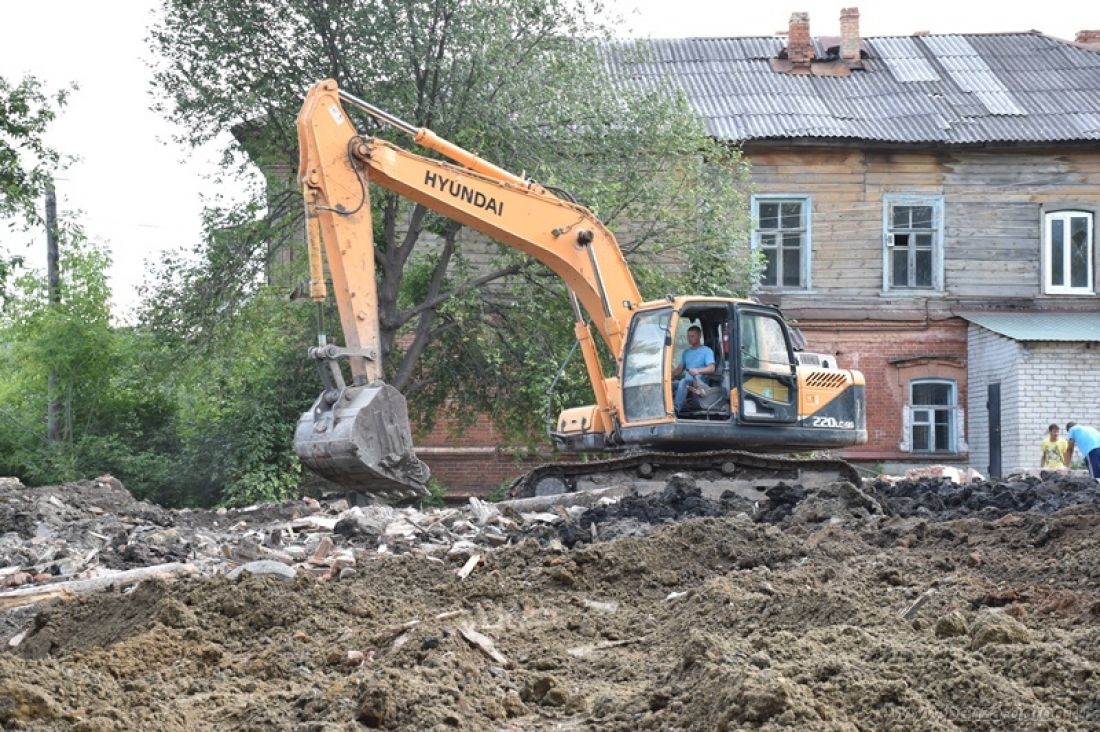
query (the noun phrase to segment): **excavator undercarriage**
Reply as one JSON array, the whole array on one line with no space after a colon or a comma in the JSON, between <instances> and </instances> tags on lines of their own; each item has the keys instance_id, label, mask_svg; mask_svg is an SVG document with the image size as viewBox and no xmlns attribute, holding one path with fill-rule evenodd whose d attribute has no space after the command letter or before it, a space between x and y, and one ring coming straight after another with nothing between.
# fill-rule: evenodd
<instances>
[{"instance_id":1,"label":"excavator undercarriage","mask_svg":"<svg viewBox=\"0 0 1100 732\"><path fill-rule=\"evenodd\" d=\"M556 462L537 466L513 481L508 490L509 498L531 498L573 492L593 491L609 485L633 484L639 488L648 483L665 484L674 473L689 473L705 494L718 498L726 489L744 494L745 490L761 492L778 483L797 484L810 488L843 480L859 486L860 478L855 468L844 460L825 458L792 458L730 450L691 453L644 451L596 461Z\"/></svg>"}]
</instances>

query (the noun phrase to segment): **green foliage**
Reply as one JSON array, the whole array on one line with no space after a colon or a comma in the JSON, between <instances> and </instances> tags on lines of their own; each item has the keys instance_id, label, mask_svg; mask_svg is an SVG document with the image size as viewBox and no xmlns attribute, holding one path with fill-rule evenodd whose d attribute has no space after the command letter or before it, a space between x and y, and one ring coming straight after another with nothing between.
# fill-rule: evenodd
<instances>
[{"instance_id":1,"label":"green foliage","mask_svg":"<svg viewBox=\"0 0 1100 732\"><path fill-rule=\"evenodd\" d=\"M53 95L48 94L36 78L28 76L14 84L0 76L0 218L6 218L11 227L35 225L40 222L39 207L41 197L47 187L53 172L63 164L62 156L43 141L46 130L66 101L69 89L63 90ZM0 249L0 308L8 298L11 279L22 264L22 257L9 255Z\"/></svg>"},{"instance_id":2,"label":"green foliage","mask_svg":"<svg viewBox=\"0 0 1100 732\"><path fill-rule=\"evenodd\" d=\"M159 452L163 434L158 422L165 406L164 393L149 388L140 377L143 356L136 335L112 328L109 319L109 289L104 275L110 259L102 248L88 242L78 227L66 226L59 233L61 260L60 303L47 304L45 279L38 273L26 273L15 281L12 296L0 318L0 473L17 475L33 483L56 482L110 472L152 482L167 476L170 468ZM45 415L51 397L61 404L62 440L54 444L47 440ZM56 387L51 395L48 385L51 370L56 376Z\"/></svg>"},{"instance_id":3,"label":"green foliage","mask_svg":"<svg viewBox=\"0 0 1100 732\"><path fill-rule=\"evenodd\" d=\"M224 158L224 174L245 180L258 163L265 176L246 205L208 209L204 236L193 253L165 261L147 291L137 326L121 328L110 321L106 254L70 225L62 233L64 283L60 305L47 305L41 275L14 276L12 262L0 258L0 288L11 282L0 320L0 470L40 484L112 471L138 494L176 505L242 504L287 497L297 492L301 469L290 447L295 423L321 386L304 352L320 322L336 323L331 304L319 311L286 298L303 275L302 233L294 122L306 88L322 78L335 77L344 88L492 160L576 196L615 230L644 295L744 293L759 265L747 252L747 170L738 151L714 143L682 97L665 88L631 92L605 77L600 57L611 23L571 0L351 0L307 4L282 0L167 0L152 33L161 110L181 126L184 139L194 145L235 134ZM547 391L574 339L569 295L557 277L512 249L500 248L386 191L372 193L383 349L389 381L405 392L417 424L427 428L443 417L458 428L487 413L511 441L530 445L543 442L544 415L593 399L580 357L565 370L552 396ZM0 211L33 220L34 204L59 156L41 143L42 131L64 101L28 78L14 88L0 80ZM46 441L44 416L51 397L63 405L61 442ZM442 489L433 483L429 506L442 501Z\"/></svg>"},{"instance_id":4,"label":"green foliage","mask_svg":"<svg viewBox=\"0 0 1100 732\"><path fill-rule=\"evenodd\" d=\"M430 478L427 487L429 495L418 499L418 503L421 510L428 508L440 508L445 505L446 489L434 478Z\"/></svg>"},{"instance_id":5,"label":"green foliage","mask_svg":"<svg viewBox=\"0 0 1100 732\"><path fill-rule=\"evenodd\" d=\"M48 305L44 277L34 272L21 276L0 321L0 474L11 474L35 484L59 482L111 472L137 494L171 505L242 505L264 500L280 500L297 494L300 467L291 447L294 423L316 394L315 374L303 358L309 315L282 298L262 290L250 296L216 329L197 338L187 327L150 326L120 327L112 325L108 306L110 294L105 275L109 260L103 249L88 242L77 227L64 227L60 241L62 282L60 304ZM49 371L55 372L64 415L61 442L47 442L45 421Z\"/></svg>"},{"instance_id":6,"label":"green foliage","mask_svg":"<svg viewBox=\"0 0 1100 732\"><path fill-rule=\"evenodd\" d=\"M487 502L499 502L508 499L508 491L512 482L511 480L506 480L502 482L484 497Z\"/></svg>"},{"instance_id":7,"label":"green foliage","mask_svg":"<svg viewBox=\"0 0 1100 732\"><path fill-rule=\"evenodd\" d=\"M36 78L29 76L14 84L0 76L0 217L17 216L25 222L33 223L39 220L37 211L40 199L54 171L61 162L61 155L43 141L46 128L66 102L69 89L50 95Z\"/></svg>"},{"instance_id":8,"label":"green foliage","mask_svg":"<svg viewBox=\"0 0 1100 732\"><path fill-rule=\"evenodd\" d=\"M258 501L286 499L296 493L301 468L291 448L294 426L318 390L315 385L316 375L304 357L306 312L264 290L245 303L235 316L210 336L201 348L187 340L175 341L170 333L161 332L176 354L191 354L186 362L178 364L178 432L184 449L180 456L186 480L173 487L177 495L165 497L174 502L219 502L229 505L244 505Z\"/></svg>"}]
</instances>

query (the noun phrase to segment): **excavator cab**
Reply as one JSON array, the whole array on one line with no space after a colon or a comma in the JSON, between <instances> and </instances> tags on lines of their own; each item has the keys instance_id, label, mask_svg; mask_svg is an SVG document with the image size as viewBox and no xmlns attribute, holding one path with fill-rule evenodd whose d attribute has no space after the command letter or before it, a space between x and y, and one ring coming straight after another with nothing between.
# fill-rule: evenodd
<instances>
[{"instance_id":1,"label":"excavator cab","mask_svg":"<svg viewBox=\"0 0 1100 732\"><path fill-rule=\"evenodd\" d=\"M776 308L747 300L727 298L684 298L641 305L634 315L625 343L619 382L621 386L620 419L608 447L629 448L634 445L675 450L714 450L733 446L768 450L813 449L847 446L865 440L862 376L856 372L800 366L797 351L805 342ZM703 343L714 352L716 369L677 411L674 404L675 370L687 345L687 330L699 326ZM590 435L582 442L565 421L555 440L560 447L576 447L594 442Z\"/></svg>"},{"instance_id":2,"label":"excavator cab","mask_svg":"<svg viewBox=\"0 0 1100 732\"><path fill-rule=\"evenodd\" d=\"M701 334L700 345L709 349L715 358L715 372L702 376L702 382L689 389L684 405L677 412L677 418L703 420L729 420L731 416L729 395L731 382L729 368L729 338L732 323L728 306L724 304L703 303L699 306L690 306L679 313L673 347L672 367L682 364L683 354L689 347L688 334L690 329L698 328Z\"/></svg>"}]
</instances>

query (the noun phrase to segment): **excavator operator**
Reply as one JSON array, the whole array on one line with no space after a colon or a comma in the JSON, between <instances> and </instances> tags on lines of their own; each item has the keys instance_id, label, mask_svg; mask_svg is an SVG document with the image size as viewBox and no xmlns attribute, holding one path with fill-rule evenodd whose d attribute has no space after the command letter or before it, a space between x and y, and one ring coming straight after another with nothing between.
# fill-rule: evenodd
<instances>
[{"instance_id":1,"label":"excavator operator","mask_svg":"<svg viewBox=\"0 0 1100 732\"><path fill-rule=\"evenodd\" d=\"M690 388L696 385L706 386L706 380L698 377L714 374L716 367L716 362L713 350L709 347L701 344L702 331L699 325L692 325L688 330L687 336L689 347L683 351L681 358L681 364L674 369L673 375L676 380L674 384L675 393L674 404L677 413L683 409Z\"/></svg>"}]
</instances>

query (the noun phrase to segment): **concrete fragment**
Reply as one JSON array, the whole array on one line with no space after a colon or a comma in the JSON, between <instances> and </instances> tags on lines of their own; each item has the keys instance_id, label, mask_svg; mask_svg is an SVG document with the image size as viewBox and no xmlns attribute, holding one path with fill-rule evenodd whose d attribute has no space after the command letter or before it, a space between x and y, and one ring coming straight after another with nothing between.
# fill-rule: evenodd
<instances>
[{"instance_id":1,"label":"concrete fragment","mask_svg":"<svg viewBox=\"0 0 1100 732\"><path fill-rule=\"evenodd\" d=\"M465 540L461 540L454 543L447 552L446 556L451 559L466 559L473 555L478 549L477 545L470 541Z\"/></svg>"},{"instance_id":2,"label":"concrete fragment","mask_svg":"<svg viewBox=\"0 0 1100 732\"><path fill-rule=\"evenodd\" d=\"M581 602L585 608L609 614L617 612L619 605L617 602L608 602L591 600L586 598Z\"/></svg>"},{"instance_id":3,"label":"concrete fragment","mask_svg":"<svg viewBox=\"0 0 1100 732\"><path fill-rule=\"evenodd\" d=\"M231 571L227 576L230 580L237 580L244 571L254 575L263 576L274 576L289 580L296 578L296 571L292 568L282 563L270 560L260 560L245 564Z\"/></svg>"}]
</instances>

